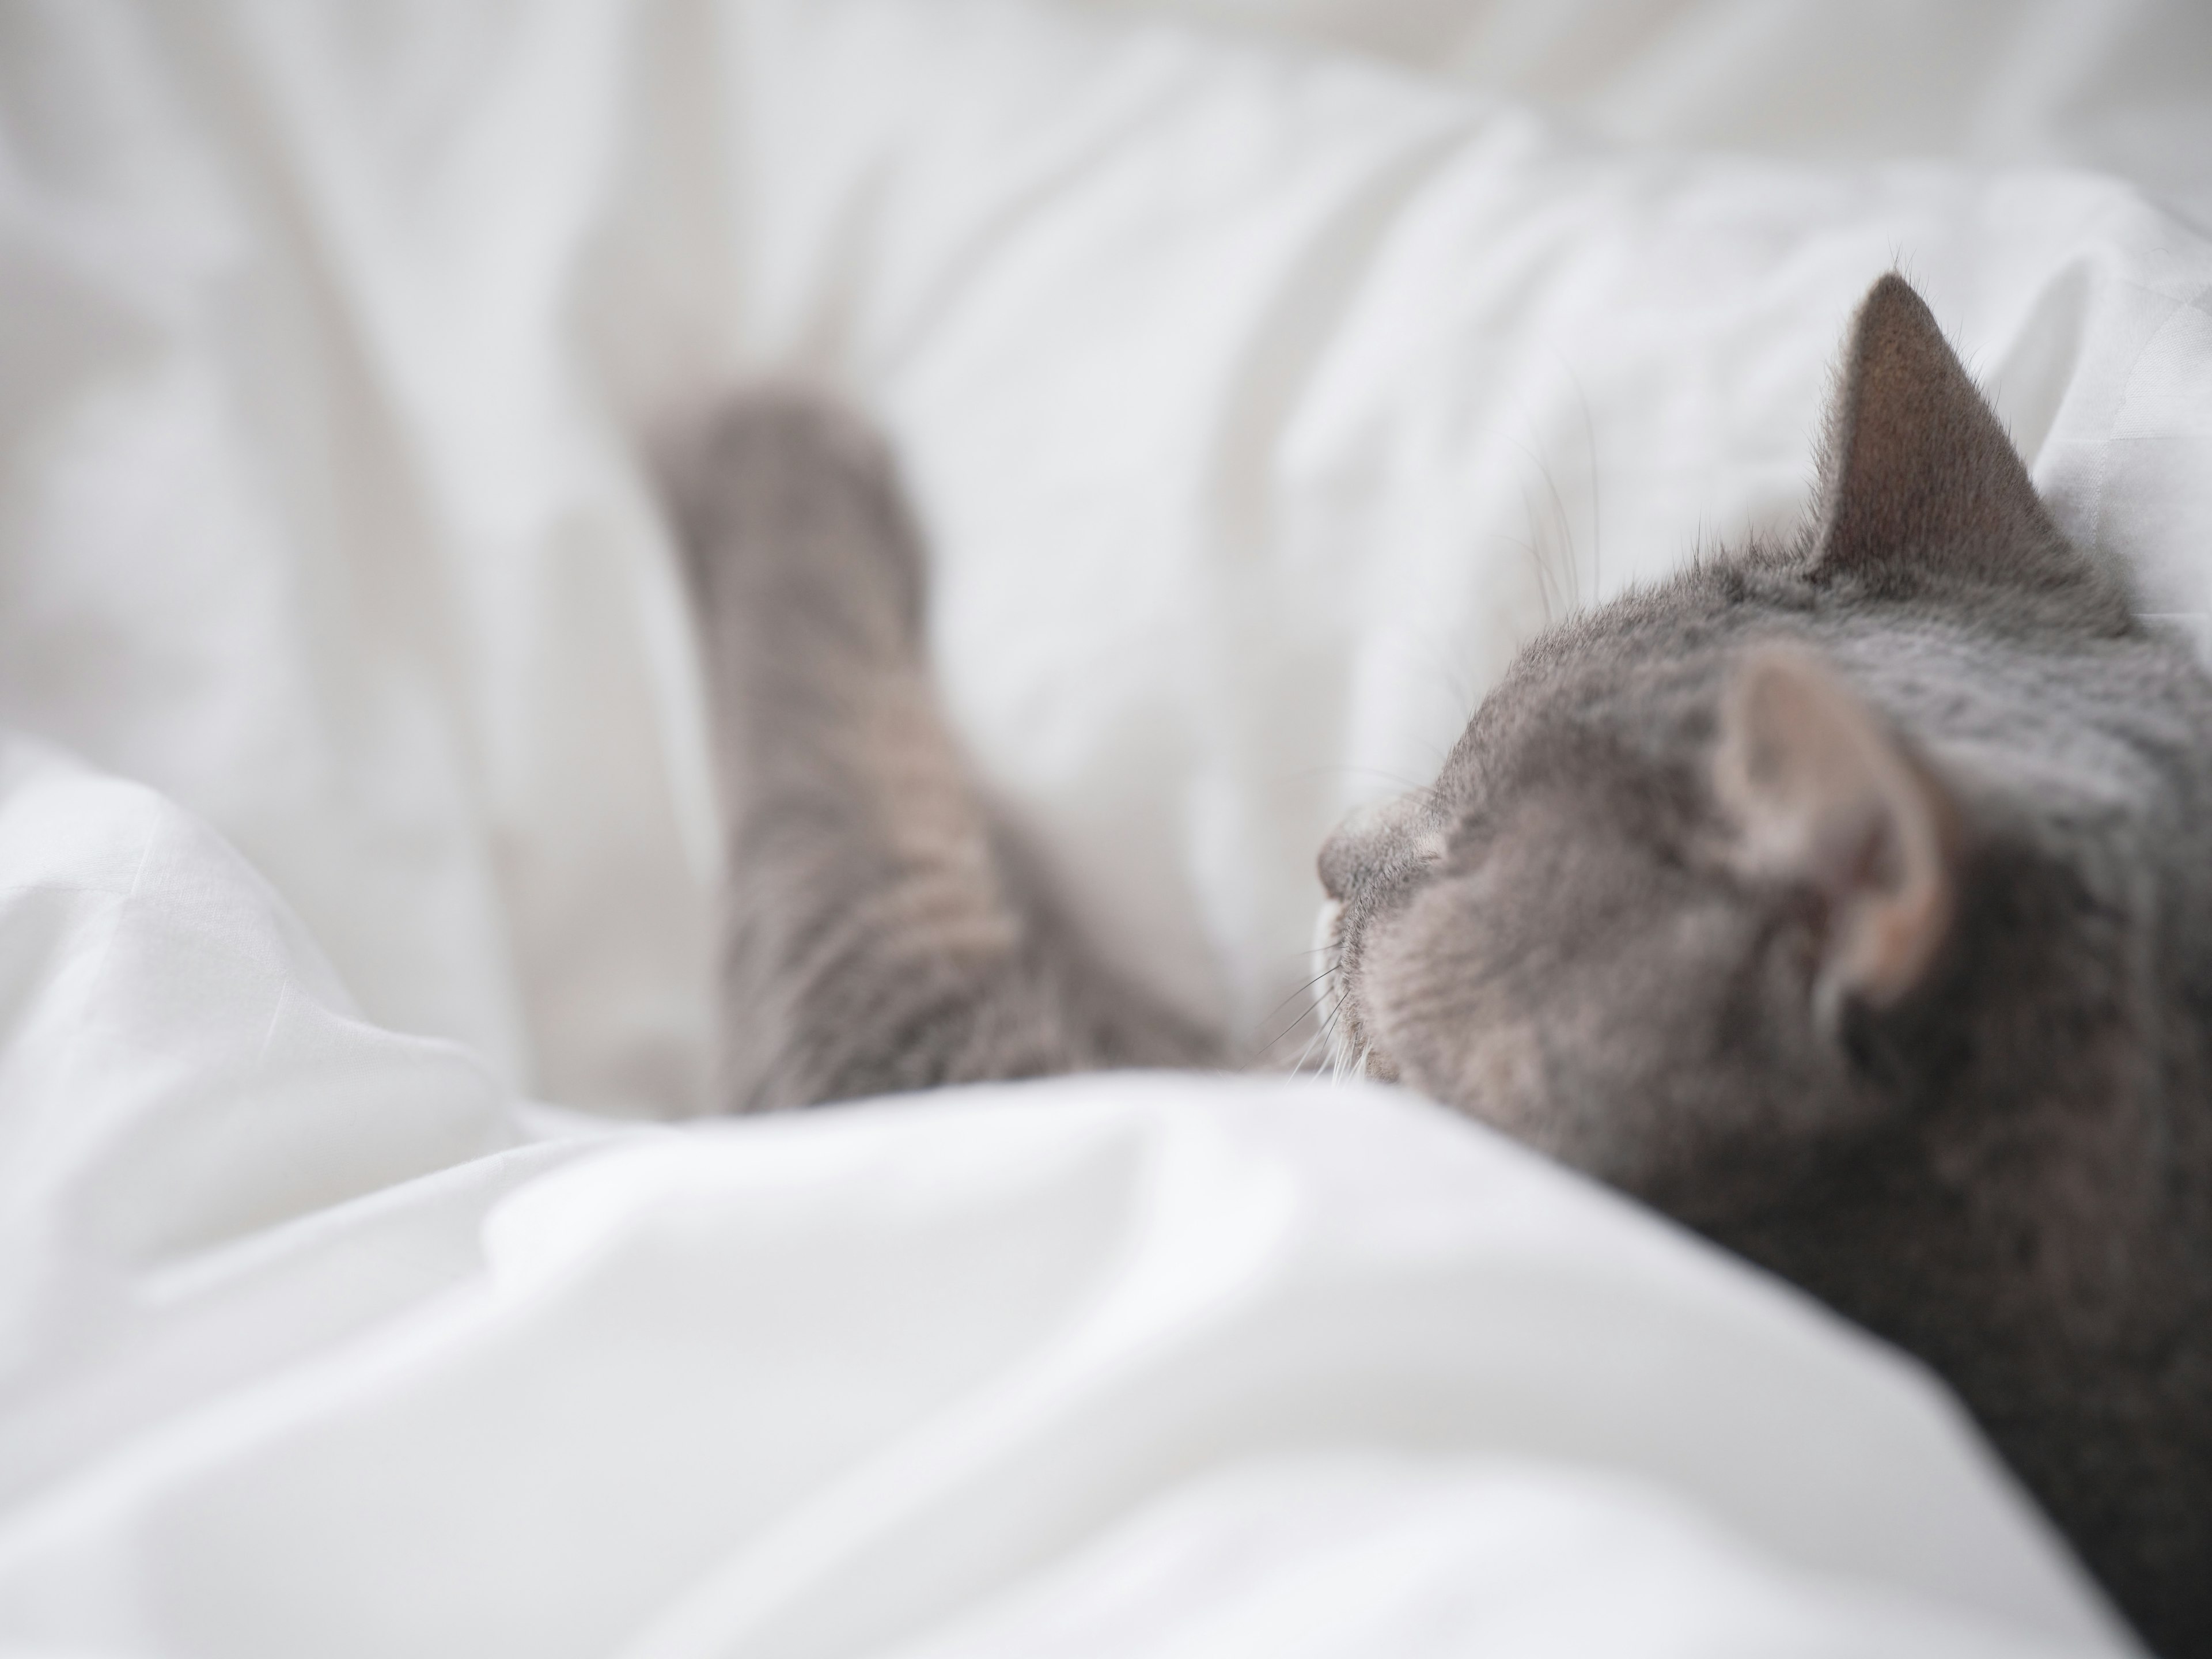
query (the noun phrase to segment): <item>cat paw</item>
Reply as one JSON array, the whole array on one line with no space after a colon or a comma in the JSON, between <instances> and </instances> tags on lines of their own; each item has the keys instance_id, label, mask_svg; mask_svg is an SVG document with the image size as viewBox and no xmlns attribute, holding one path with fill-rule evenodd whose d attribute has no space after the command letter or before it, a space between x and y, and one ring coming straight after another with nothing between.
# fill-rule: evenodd
<instances>
[{"instance_id":1,"label":"cat paw","mask_svg":"<svg viewBox=\"0 0 2212 1659\"><path fill-rule=\"evenodd\" d=\"M793 383L771 383L735 393L670 435L659 447L659 468L695 601L710 626L738 627L757 636L842 641L863 648L903 651L919 647L927 568L888 445L865 417L827 392Z\"/></svg>"}]
</instances>

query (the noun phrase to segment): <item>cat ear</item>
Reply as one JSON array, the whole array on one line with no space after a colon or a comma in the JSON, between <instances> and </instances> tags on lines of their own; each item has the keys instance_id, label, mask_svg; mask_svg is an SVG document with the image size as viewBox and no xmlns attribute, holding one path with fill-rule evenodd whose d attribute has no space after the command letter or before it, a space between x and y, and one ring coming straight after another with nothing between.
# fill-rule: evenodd
<instances>
[{"instance_id":1,"label":"cat ear","mask_svg":"<svg viewBox=\"0 0 2212 1659\"><path fill-rule=\"evenodd\" d=\"M1957 816L1945 788L1870 709L1811 655L1771 646L1756 653L1741 666L1726 696L1715 781L1721 799L1741 827L1741 858L1746 872L1808 888L1821 901L1826 919L1814 1001L1822 1023L1831 1022L1845 997L1881 1007L1893 1004L1922 981L1948 933L1955 906Z\"/></svg>"},{"instance_id":2,"label":"cat ear","mask_svg":"<svg viewBox=\"0 0 2212 1659\"><path fill-rule=\"evenodd\" d=\"M2055 530L2006 434L1944 338L1929 307L1904 279L1893 272L1879 279L1861 304L1850 330L1830 417L1813 543L1812 570L1818 575L1853 575L1877 592L1901 593L1945 575L2043 586L2092 574Z\"/></svg>"}]
</instances>

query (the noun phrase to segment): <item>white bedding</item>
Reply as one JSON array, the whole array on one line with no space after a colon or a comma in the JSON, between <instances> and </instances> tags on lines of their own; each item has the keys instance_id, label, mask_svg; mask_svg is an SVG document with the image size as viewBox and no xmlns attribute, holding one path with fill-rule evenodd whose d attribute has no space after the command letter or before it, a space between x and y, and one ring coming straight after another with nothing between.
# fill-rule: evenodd
<instances>
[{"instance_id":1,"label":"white bedding","mask_svg":"<svg viewBox=\"0 0 2212 1659\"><path fill-rule=\"evenodd\" d=\"M0 1444L0 1632L33 1652L243 1656L1388 1653L2022 1653L2111 1651L2096 1603L1936 1389L1899 1359L1667 1225L1421 1103L1378 1089L1158 1076L1079 1079L757 1122L599 1132L519 1106L465 1049L367 1024L275 893L210 832L160 797L18 741L0 759L0 924L14 994L4 1184L10 1392Z\"/></svg>"},{"instance_id":2,"label":"white bedding","mask_svg":"<svg viewBox=\"0 0 2212 1659\"><path fill-rule=\"evenodd\" d=\"M1012 0L580 0L552 6L114 3L22 8L0 21L0 1638L51 1653L1037 1654L2106 1651L2124 1639L1938 1389L1783 1289L1425 1104L1381 1091L1193 1079L1097 1079L748 1124L653 1125L702 1103L714 842L695 666L640 435L747 372L793 365L844 384L892 430L933 536L933 627L950 705L991 786L1112 951L1199 1009L1256 1036L1304 976L1313 847L1345 807L1425 775L1514 646L1559 611L1792 517L1807 483L1826 366L1852 299L1901 262L1981 374L2065 526L2202 639L2212 569L2212 248L2188 222L2211 174L2002 170L1796 140L1725 156L1656 143L1763 133L1759 76L1675 128L1611 86L1681 86L1697 40L1818 46L1844 14L1800 5L1761 34L1723 0L1637 10L1611 80L1522 88L1644 142L1621 147L1490 98L1522 60L1468 47L1541 8L1408 4L1388 47L1457 82L1347 56L1361 13L1286 3L1237 30ZM2143 39L2189 38L2185 9L2134 8L2129 52L2050 48L2090 5L2039 11L2045 76L1992 76L2025 159L2128 163L2116 133L2183 133L2212 106L2212 58L2143 64Z\"/></svg>"}]
</instances>

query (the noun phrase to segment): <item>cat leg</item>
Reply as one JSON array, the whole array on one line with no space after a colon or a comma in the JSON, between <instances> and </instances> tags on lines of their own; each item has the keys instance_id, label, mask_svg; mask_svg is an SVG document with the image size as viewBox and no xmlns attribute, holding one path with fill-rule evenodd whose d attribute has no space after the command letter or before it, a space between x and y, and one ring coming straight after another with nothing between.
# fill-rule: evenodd
<instances>
[{"instance_id":1,"label":"cat leg","mask_svg":"<svg viewBox=\"0 0 2212 1659\"><path fill-rule=\"evenodd\" d=\"M720 1106L760 1110L953 1083L1124 1066L1218 1064L1216 1046L1097 963L1018 870L941 716L926 656L923 556L885 449L857 418L805 392L775 388L732 399L693 434L670 472L708 675L727 866L721 944Z\"/></svg>"}]
</instances>

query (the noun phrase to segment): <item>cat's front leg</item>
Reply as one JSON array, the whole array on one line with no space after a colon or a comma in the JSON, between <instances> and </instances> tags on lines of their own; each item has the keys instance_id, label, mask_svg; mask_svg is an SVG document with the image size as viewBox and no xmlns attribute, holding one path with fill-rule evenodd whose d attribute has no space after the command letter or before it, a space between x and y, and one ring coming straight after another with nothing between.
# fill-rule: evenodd
<instances>
[{"instance_id":1,"label":"cat's front leg","mask_svg":"<svg viewBox=\"0 0 2212 1659\"><path fill-rule=\"evenodd\" d=\"M678 449L669 476L710 679L719 790L727 842L721 991L722 1106L756 1110L957 1082L1131 1065L1205 1064L1213 1045L1097 964L1016 871L939 711L927 663L923 621L925 559L886 449L858 418L816 394L785 388L750 392L723 405Z\"/></svg>"}]
</instances>

